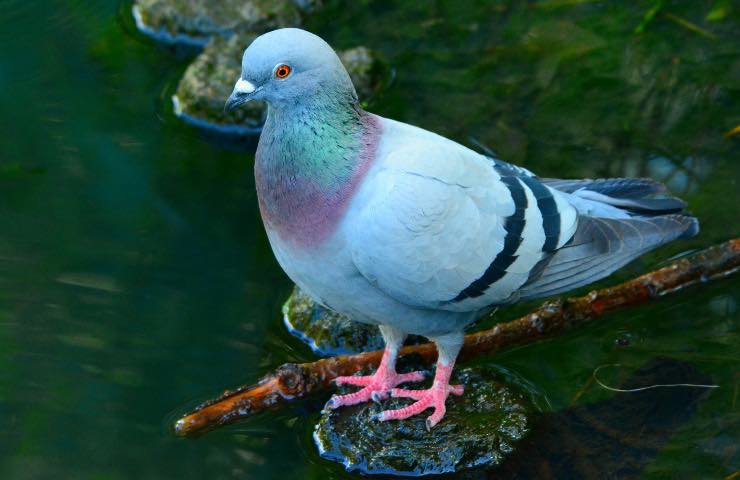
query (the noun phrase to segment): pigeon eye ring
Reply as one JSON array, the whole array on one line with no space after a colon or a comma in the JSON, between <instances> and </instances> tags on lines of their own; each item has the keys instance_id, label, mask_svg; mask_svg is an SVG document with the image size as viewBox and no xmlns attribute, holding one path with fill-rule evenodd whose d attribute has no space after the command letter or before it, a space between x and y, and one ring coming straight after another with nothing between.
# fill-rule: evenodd
<instances>
[{"instance_id":1,"label":"pigeon eye ring","mask_svg":"<svg viewBox=\"0 0 740 480\"><path fill-rule=\"evenodd\" d=\"M292 71L292 69L289 65L285 64L278 64L275 68L274 72L274 76L278 79L284 79L288 77Z\"/></svg>"}]
</instances>

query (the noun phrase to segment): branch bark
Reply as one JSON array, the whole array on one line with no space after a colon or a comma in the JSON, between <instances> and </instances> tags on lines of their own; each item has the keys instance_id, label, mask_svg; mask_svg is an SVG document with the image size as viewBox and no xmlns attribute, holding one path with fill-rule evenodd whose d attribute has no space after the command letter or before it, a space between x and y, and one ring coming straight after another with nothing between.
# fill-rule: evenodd
<instances>
[{"instance_id":1,"label":"branch bark","mask_svg":"<svg viewBox=\"0 0 740 480\"><path fill-rule=\"evenodd\" d=\"M460 359L468 359L514 346L519 346L555 336L563 332L588 323L608 312L650 301L693 285L728 276L740 269L740 238L736 238L676 261L667 266L612 287L595 290L581 297L551 300L521 318L497 325L490 329L467 335L460 353ZM201 405L175 423L174 430L177 435L187 436L203 432L250 417L263 410L276 408L289 402L330 388L336 376L351 375L368 367L377 367L383 351L374 351L351 355L344 355L301 364L285 364L261 379L257 384L244 386L232 391L226 391L219 397ZM435 362L437 353L432 343L404 347L399 355L417 354L425 364Z\"/></svg>"}]
</instances>

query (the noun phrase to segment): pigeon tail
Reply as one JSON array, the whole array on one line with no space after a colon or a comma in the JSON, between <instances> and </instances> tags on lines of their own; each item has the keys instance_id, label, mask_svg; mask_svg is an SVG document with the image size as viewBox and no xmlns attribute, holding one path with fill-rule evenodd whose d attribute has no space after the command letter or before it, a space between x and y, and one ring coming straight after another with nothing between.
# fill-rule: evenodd
<instances>
[{"instance_id":1,"label":"pigeon tail","mask_svg":"<svg viewBox=\"0 0 740 480\"><path fill-rule=\"evenodd\" d=\"M646 179L606 179L602 180L546 180L545 184L568 194L568 199L579 211L578 228L569 242L560 249L542 260L533 270L527 282L519 292L518 299L533 299L557 294L589 284L605 277L640 256L673 240L694 237L699 231L699 221L694 217L684 213L685 202L673 197L653 197L665 190L662 184Z\"/></svg>"},{"instance_id":2,"label":"pigeon tail","mask_svg":"<svg viewBox=\"0 0 740 480\"><path fill-rule=\"evenodd\" d=\"M542 180L546 185L568 194L572 204L583 213L595 216L622 218L635 215L646 216L661 215L680 212L687 206L683 200L663 194L666 189L664 185L651 179L639 178L612 178L607 179L564 180L554 179Z\"/></svg>"}]
</instances>

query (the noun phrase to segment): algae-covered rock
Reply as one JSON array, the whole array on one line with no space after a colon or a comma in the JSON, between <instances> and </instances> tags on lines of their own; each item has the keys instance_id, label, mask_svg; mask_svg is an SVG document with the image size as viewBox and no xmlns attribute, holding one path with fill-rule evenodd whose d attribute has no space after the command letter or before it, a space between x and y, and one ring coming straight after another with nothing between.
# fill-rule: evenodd
<instances>
[{"instance_id":1,"label":"algae-covered rock","mask_svg":"<svg viewBox=\"0 0 740 480\"><path fill-rule=\"evenodd\" d=\"M230 36L235 33L253 32L258 33L281 27L301 25L301 14L300 7L310 7L317 2L281 0L136 0L132 10L138 29L158 41L168 44L180 44L194 46L204 46L211 36Z\"/></svg>"},{"instance_id":2,"label":"algae-covered rock","mask_svg":"<svg viewBox=\"0 0 740 480\"><path fill-rule=\"evenodd\" d=\"M348 317L337 314L326 309L317 304L297 287L283 307L284 323L290 332L309 345L314 352L323 356L353 353L384 348L383 340L376 326L353 322Z\"/></svg>"},{"instance_id":3,"label":"algae-covered rock","mask_svg":"<svg viewBox=\"0 0 740 480\"><path fill-rule=\"evenodd\" d=\"M265 109L263 103L251 102L232 112L224 112L224 104L241 72L241 59L244 50L256 36L255 34L239 34L228 38L214 37L188 68L179 83L173 99L173 106L176 115L186 121L199 127L229 134L248 134L258 132L263 122ZM347 68L362 100L369 98L374 90L380 83L382 65L366 47L357 47L339 52L340 57Z\"/></svg>"},{"instance_id":4,"label":"algae-covered rock","mask_svg":"<svg viewBox=\"0 0 740 480\"><path fill-rule=\"evenodd\" d=\"M447 414L442 421L430 431L426 431L425 420L432 410L405 420L381 422L372 417L383 410L398 408L410 404L412 400L392 398L377 404L371 402L324 412L314 432L314 439L322 457L342 463L351 471L359 471L366 474L419 475L458 472L475 468L498 465L513 451L515 444L527 434L533 409L528 396L514 384L503 384L495 380L500 375L496 370L484 368L463 368L453 375L454 381L465 384L465 395L447 398Z\"/></svg>"},{"instance_id":5,"label":"algae-covered rock","mask_svg":"<svg viewBox=\"0 0 740 480\"><path fill-rule=\"evenodd\" d=\"M353 82L360 100L369 100L378 87L383 74L382 62L375 56L371 50L363 46L360 46L338 52L341 60L348 72Z\"/></svg>"},{"instance_id":6,"label":"algae-covered rock","mask_svg":"<svg viewBox=\"0 0 740 480\"><path fill-rule=\"evenodd\" d=\"M175 114L184 120L199 127L217 130L227 133L244 133L257 132L262 124L265 109L263 104L251 102L231 112L224 112L224 105L232 90L241 70L241 58L245 47L254 39L255 35L234 35L230 38L214 37L199 56L189 65L179 83L175 94L172 99Z\"/></svg>"}]
</instances>

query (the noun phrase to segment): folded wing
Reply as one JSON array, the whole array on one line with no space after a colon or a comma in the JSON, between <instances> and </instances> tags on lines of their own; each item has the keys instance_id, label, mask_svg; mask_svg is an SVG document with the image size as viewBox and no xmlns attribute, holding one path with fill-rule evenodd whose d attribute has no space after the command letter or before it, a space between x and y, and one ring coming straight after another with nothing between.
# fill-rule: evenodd
<instances>
[{"instance_id":1,"label":"folded wing","mask_svg":"<svg viewBox=\"0 0 740 480\"><path fill-rule=\"evenodd\" d=\"M384 167L373 179L373 195L355 219L351 243L352 256L358 269L372 284L394 298L410 305L456 311L471 311L507 301L530 277L531 271L551 251L555 250L569 240L575 230L576 211L555 191L543 185L525 170L501 169L492 160L453 143L416 143L405 148L394 149L384 161Z\"/></svg>"}]
</instances>

